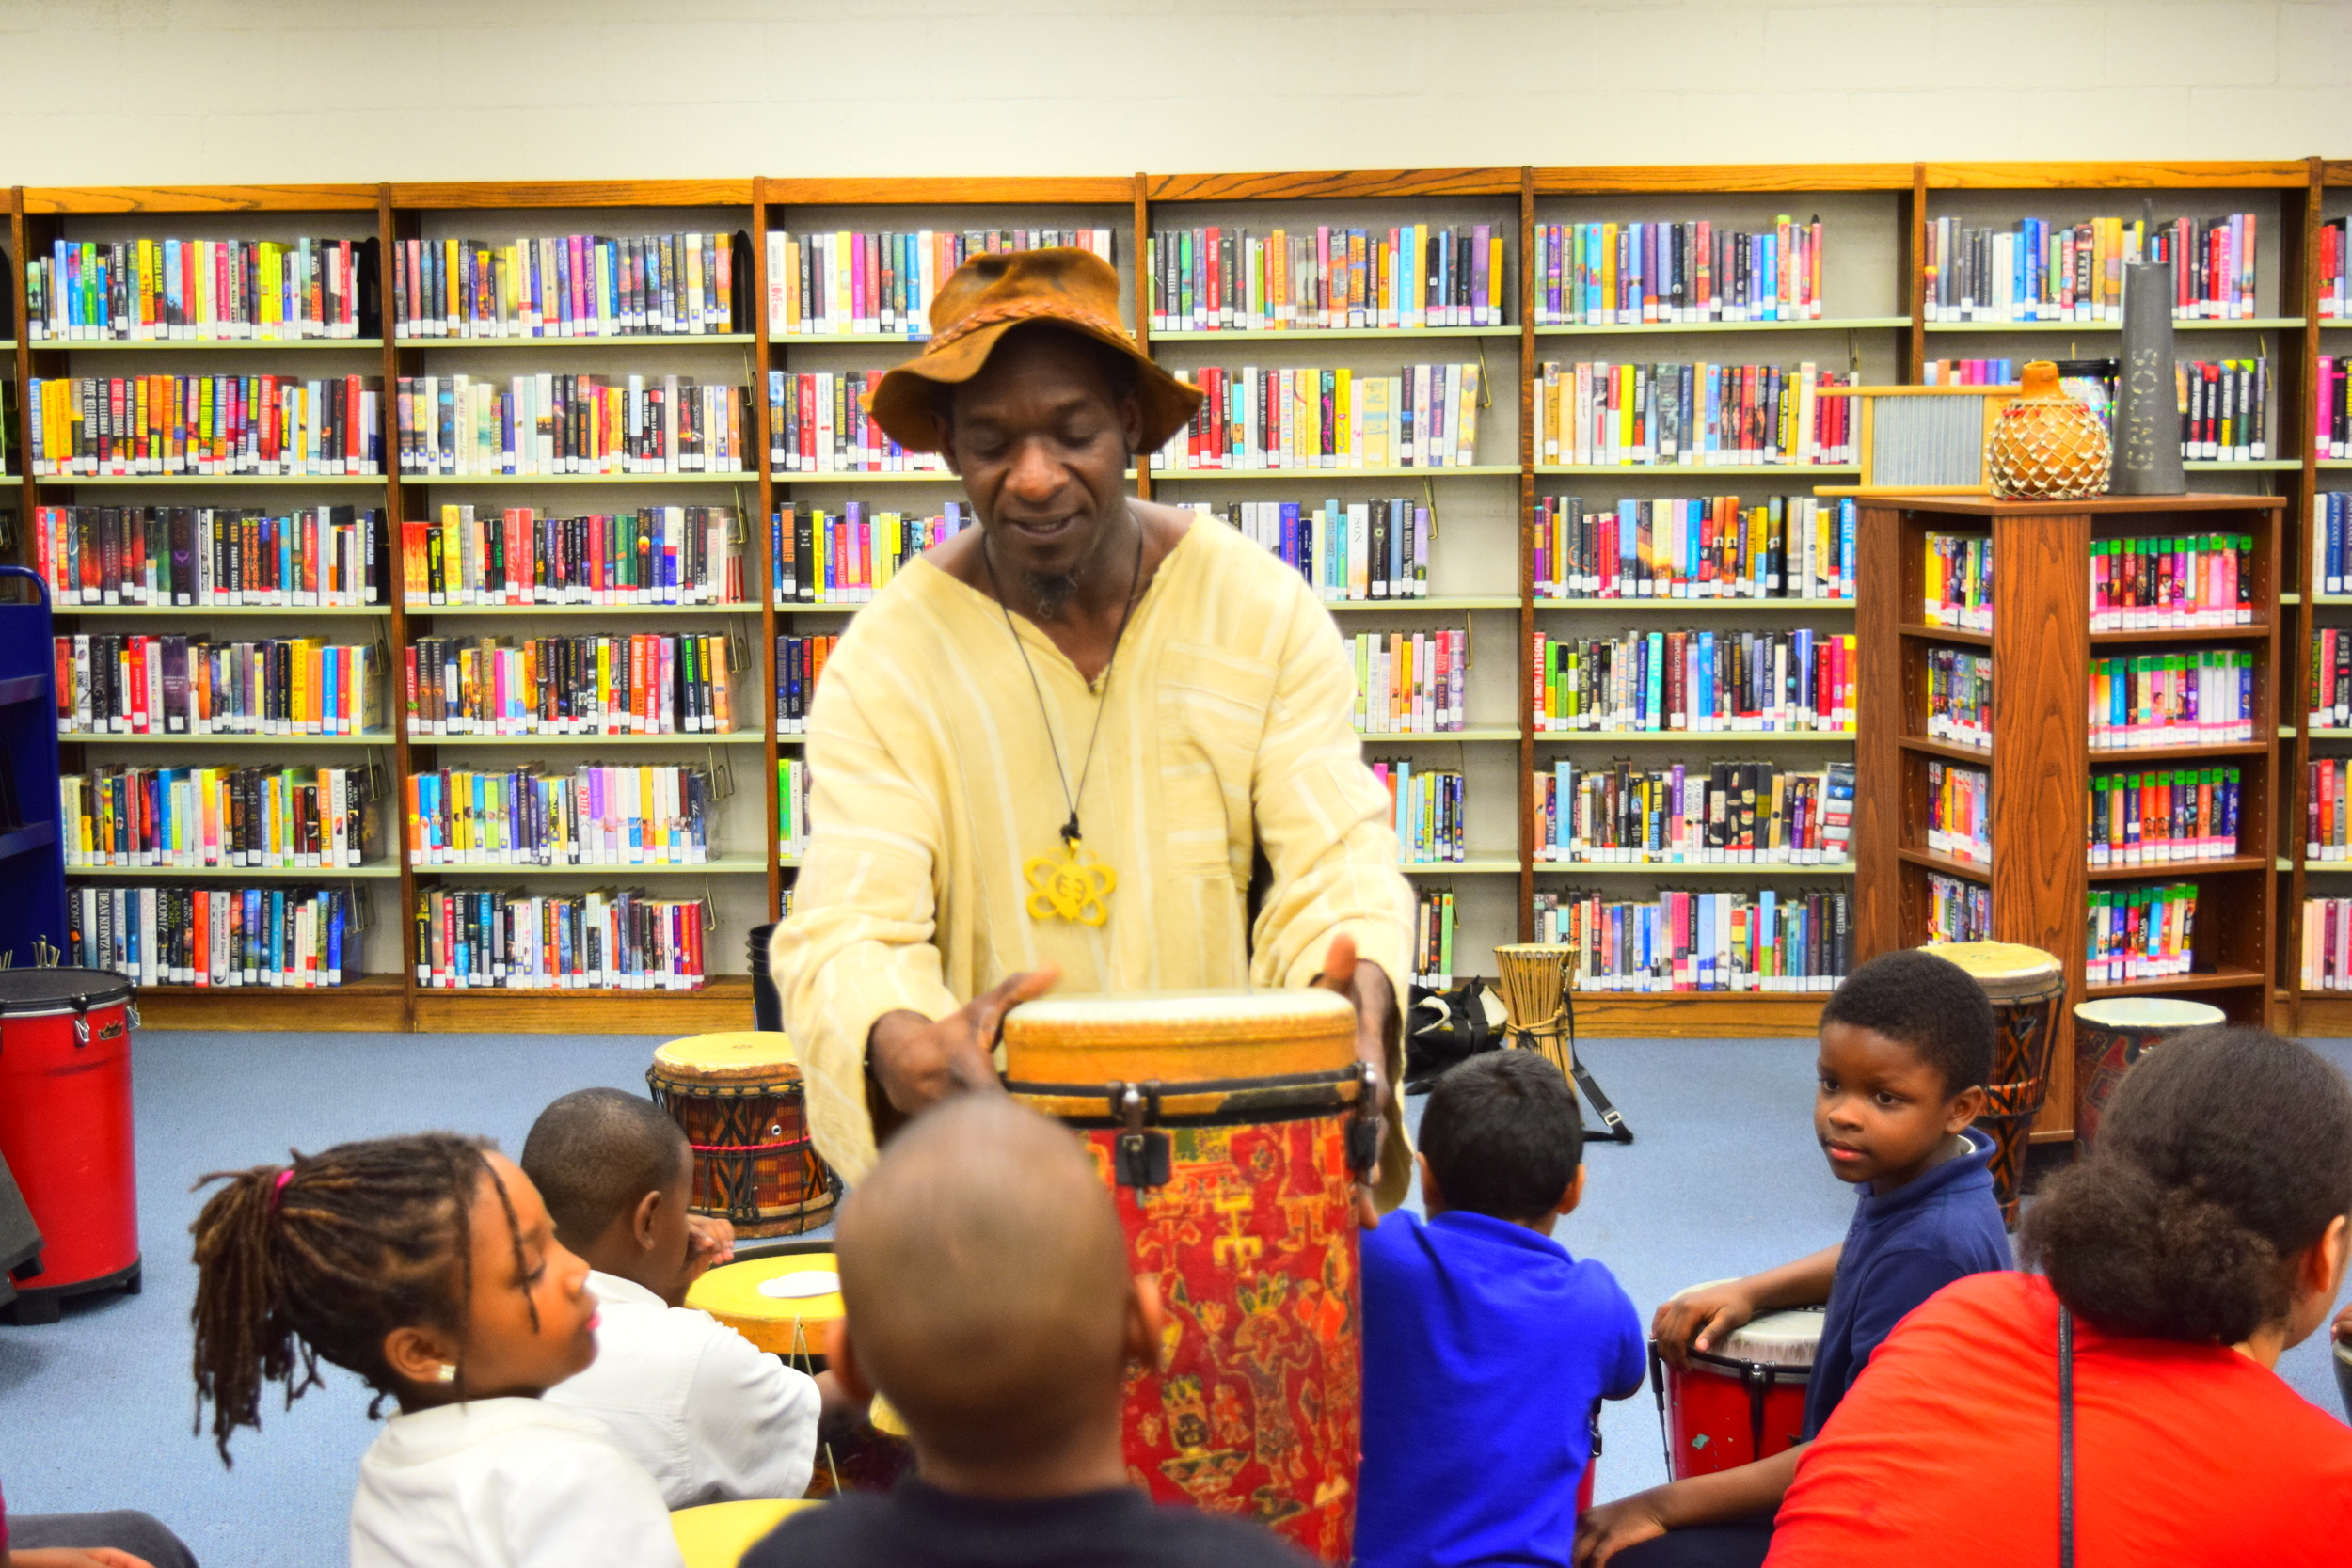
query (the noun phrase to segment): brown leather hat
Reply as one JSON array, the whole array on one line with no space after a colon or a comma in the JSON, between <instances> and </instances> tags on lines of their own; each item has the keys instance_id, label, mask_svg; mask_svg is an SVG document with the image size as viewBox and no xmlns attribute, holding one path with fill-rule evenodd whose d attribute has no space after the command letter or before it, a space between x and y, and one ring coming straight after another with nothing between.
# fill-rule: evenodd
<instances>
[{"instance_id":1,"label":"brown leather hat","mask_svg":"<svg viewBox=\"0 0 2352 1568\"><path fill-rule=\"evenodd\" d=\"M918 356L888 372L866 398L866 408L885 433L910 451L937 450L932 387L963 383L979 373L996 343L1015 325L1042 322L1085 334L1131 356L1138 367L1137 388L1143 420L1142 452L1156 451L1189 420L1203 400L1200 390L1176 378L1139 351L1119 321L1119 278L1112 267L1091 252L1072 246L977 255L959 267L940 288L929 311L933 336Z\"/></svg>"}]
</instances>

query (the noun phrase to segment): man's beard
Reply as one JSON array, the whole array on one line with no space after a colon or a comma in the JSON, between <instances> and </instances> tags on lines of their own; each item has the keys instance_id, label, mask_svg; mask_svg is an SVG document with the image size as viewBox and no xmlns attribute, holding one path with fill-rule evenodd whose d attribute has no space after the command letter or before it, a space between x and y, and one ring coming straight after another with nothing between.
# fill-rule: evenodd
<instances>
[{"instance_id":1,"label":"man's beard","mask_svg":"<svg viewBox=\"0 0 2352 1568\"><path fill-rule=\"evenodd\" d=\"M1058 621L1079 587L1076 573L1043 574L1033 572L1023 572L1024 585L1032 597L1039 619L1049 622Z\"/></svg>"}]
</instances>

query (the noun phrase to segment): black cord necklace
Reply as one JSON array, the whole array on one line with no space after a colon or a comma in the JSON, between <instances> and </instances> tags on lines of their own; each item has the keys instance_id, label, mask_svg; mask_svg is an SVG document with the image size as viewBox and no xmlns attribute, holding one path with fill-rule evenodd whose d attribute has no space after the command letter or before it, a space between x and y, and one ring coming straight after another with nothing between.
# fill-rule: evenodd
<instances>
[{"instance_id":1,"label":"black cord necklace","mask_svg":"<svg viewBox=\"0 0 2352 1568\"><path fill-rule=\"evenodd\" d=\"M983 562L1006 625L1030 679L1069 816L1060 831L1065 856L1059 863L1045 855L1029 857L1023 867L1032 889L1026 907L1033 919L1058 919L1099 927L1107 920L1107 898L1117 886L1116 871L1097 857L1083 853L1079 809L1107 705L1112 672L1139 593L1144 546L1143 524L1136 518L1137 541L1130 586L1100 681L1097 708L1074 793L1071 786L1037 672L1014 623L994 567L985 529L980 539Z\"/></svg>"}]
</instances>

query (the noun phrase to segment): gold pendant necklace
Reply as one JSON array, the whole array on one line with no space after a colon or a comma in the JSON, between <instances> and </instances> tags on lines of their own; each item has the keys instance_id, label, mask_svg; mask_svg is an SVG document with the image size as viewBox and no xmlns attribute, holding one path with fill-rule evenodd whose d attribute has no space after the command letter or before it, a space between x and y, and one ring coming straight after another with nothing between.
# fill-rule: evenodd
<instances>
[{"instance_id":1,"label":"gold pendant necklace","mask_svg":"<svg viewBox=\"0 0 2352 1568\"><path fill-rule=\"evenodd\" d=\"M1103 673L1098 707L1075 792L1070 788L1037 673L1005 603L983 529L981 546L983 559L1008 627L1029 675L1069 814L1060 834L1064 850L1059 858L1047 854L1033 855L1024 862L1024 873L1031 889L1025 906L1033 921L1057 921L1095 927L1107 924L1109 899L1117 886L1117 871L1083 847L1078 810L1109 695L1111 671L1139 591L1143 548L1143 525L1138 517L1136 552L1130 589Z\"/></svg>"}]
</instances>

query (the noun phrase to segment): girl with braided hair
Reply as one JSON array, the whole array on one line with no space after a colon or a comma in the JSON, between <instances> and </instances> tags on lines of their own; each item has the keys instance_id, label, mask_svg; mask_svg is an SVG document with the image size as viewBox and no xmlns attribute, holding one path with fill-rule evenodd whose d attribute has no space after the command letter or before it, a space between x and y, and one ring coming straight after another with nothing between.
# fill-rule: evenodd
<instances>
[{"instance_id":1,"label":"girl with braided hair","mask_svg":"<svg viewBox=\"0 0 2352 1568\"><path fill-rule=\"evenodd\" d=\"M288 1403L319 1382L320 1359L354 1371L398 1408L362 1462L351 1528L352 1568L681 1568L660 1493L593 1419L555 1409L539 1397L595 1359L596 1300L586 1288L587 1265L557 1242L544 1202L524 1172L483 1139L431 1133L346 1144L291 1163L206 1177L222 1182L192 1227L199 1276L193 1317L199 1426L207 1401L223 1462L235 1429L260 1426L263 1385L282 1383Z\"/></svg>"}]
</instances>

